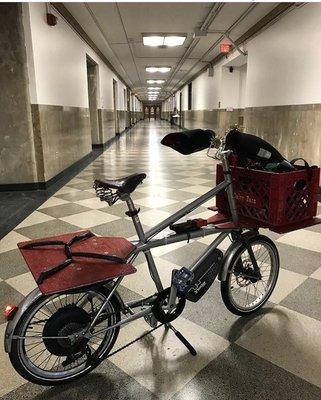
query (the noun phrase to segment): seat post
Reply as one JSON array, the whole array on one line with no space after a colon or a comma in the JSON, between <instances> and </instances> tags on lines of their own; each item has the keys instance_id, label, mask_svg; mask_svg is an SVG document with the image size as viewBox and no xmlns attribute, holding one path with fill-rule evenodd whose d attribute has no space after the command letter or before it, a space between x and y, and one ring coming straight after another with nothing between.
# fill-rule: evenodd
<instances>
[{"instance_id":1,"label":"seat post","mask_svg":"<svg viewBox=\"0 0 321 400\"><path fill-rule=\"evenodd\" d=\"M140 241L145 242L146 240L145 233L142 226L140 219L138 215L138 211L135 206L132 199L131 198L129 194L125 199L129 212L125 214L129 215L132 219L133 223L139 239Z\"/></svg>"},{"instance_id":2,"label":"seat post","mask_svg":"<svg viewBox=\"0 0 321 400\"><path fill-rule=\"evenodd\" d=\"M139 240L144 243L146 242L146 237L138 215L138 211L135 206L130 196L127 195L125 200L127 204L129 211L127 215L131 216L133 222L138 236ZM164 289L152 255L150 250L145 250L144 253L148 266L150 274L158 292L160 292Z\"/></svg>"}]
</instances>

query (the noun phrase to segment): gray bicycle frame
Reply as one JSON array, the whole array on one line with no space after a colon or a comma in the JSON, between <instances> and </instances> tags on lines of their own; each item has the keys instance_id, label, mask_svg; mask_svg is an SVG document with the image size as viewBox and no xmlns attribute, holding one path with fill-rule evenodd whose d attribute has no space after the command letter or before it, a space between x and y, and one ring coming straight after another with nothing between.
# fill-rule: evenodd
<instances>
[{"instance_id":1,"label":"gray bicycle frame","mask_svg":"<svg viewBox=\"0 0 321 400\"><path fill-rule=\"evenodd\" d=\"M184 234L172 234L160 239L151 239L156 235L183 217L190 213L201 205L221 192L226 190L233 223L238 223L238 217L232 184L231 174L227 157L231 154L230 150L221 152L224 175L224 180L215 187L169 217L155 226L145 233L143 228L133 201L129 195L124 195L120 198L126 202L128 209L137 233L139 241L133 241L135 248L131 254L126 258L129 260L133 259L141 252L143 252L147 261L149 272L158 292L160 292L164 289L150 249L170 244L215 234L220 234L216 238L198 258L188 267L192 272L198 268L206 258L234 229L220 229L214 226L208 226L192 232ZM114 325L96 332L95 335L104 332L117 326L121 326L151 313L153 308L151 306L137 313L132 312L131 307L135 308L149 298L137 301L135 300L125 304L125 307L132 315ZM87 332L90 338L90 331L108 303L109 300L121 282L122 276L116 280L112 290L104 302L90 326ZM151 301L143 304L152 305L153 296L150 296ZM171 296L174 296L171 289Z\"/></svg>"},{"instance_id":2,"label":"gray bicycle frame","mask_svg":"<svg viewBox=\"0 0 321 400\"><path fill-rule=\"evenodd\" d=\"M164 289L150 249L170 244L215 234L219 234L211 244L207 248L188 268L193 271L199 267L207 257L234 229L220 229L214 226L207 226L191 232L187 234L172 234L160 239L151 239L156 235L183 217L190 213L201 205L221 192L226 190L232 221L237 224L238 218L232 183L231 173L229 168L228 157L231 153L229 150L221 152L224 175L224 181L183 208L155 226L145 233L142 226L136 209L130 195L124 195L120 198L126 202L139 239L139 241L132 242L136 245L134 251L126 258L129 260L134 259L142 251L146 258L150 274L158 293ZM119 277L115 281L108 296L104 301L90 326L84 330L82 334L88 338L129 323L152 313L152 306L155 294L145 299L135 300L127 303L123 303L124 309L132 315L120 321L116 324L92 333L92 329L108 303L110 299L115 293L123 278ZM11 336L6 339L8 350L11 346L9 342L13 339L25 339L25 337L14 335L12 330ZM131 309L143 304L148 307L136 313Z\"/></svg>"},{"instance_id":3,"label":"gray bicycle frame","mask_svg":"<svg viewBox=\"0 0 321 400\"><path fill-rule=\"evenodd\" d=\"M188 267L191 271L195 270L208 254L214 249L231 233L232 229L219 229L214 226L208 226L192 232L184 234L172 234L161 239L151 239L156 235L183 217L190 213L204 203L226 189L232 220L234 223L238 223L238 217L234 195L232 184L231 174L228 161L228 157L231 153L230 151L222 152L222 160L224 175L224 181L186 206L155 226L145 233L142 227L139 217L132 200L129 195L125 200L132 216L132 220L136 230L139 240L134 251L130 256L135 256L141 251L145 254L150 274L158 291L164 290L150 249L170 244L197 238L220 233L219 235L199 257Z\"/></svg>"}]
</instances>

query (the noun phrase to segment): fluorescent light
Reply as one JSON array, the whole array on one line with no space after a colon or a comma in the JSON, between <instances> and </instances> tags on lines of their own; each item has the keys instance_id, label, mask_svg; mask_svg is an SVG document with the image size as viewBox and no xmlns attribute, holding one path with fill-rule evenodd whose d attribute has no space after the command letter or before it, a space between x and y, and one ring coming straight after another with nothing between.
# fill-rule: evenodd
<instances>
[{"instance_id":1,"label":"fluorescent light","mask_svg":"<svg viewBox=\"0 0 321 400\"><path fill-rule=\"evenodd\" d=\"M164 45L170 47L181 46L184 42L186 38L185 36L166 36L164 39Z\"/></svg>"},{"instance_id":2,"label":"fluorescent light","mask_svg":"<svg viewBox=\"0 0 321 400\"><path fill-rule=\"evenodd\" d=\"M152 47L162 46L164 42L164 37L162 36L158 36L154 35L156 36L143 36L143 44L146 46L154 46Z\"/></svg>"},{"instance_id":3,"label":"fluorescent light","mask_svg":"<svg viewBox=\"0 0 321 400\"><path fill-rule=\"evenodd\" d=\"M156 67L147 67L145 68L147 72L153 73L158 72L158 68Z\"/></svg>"},{"instance_id":4,"label":"fluorescent light","mask_svg":"<svg viewBox=\"0 0 321 400\"><path fill-rule=\"evenodd\" d=\"M160 87L148 87L148 90L159 90L162 88Z\"/></svg>"},{"instance_id":5,"label":"fluorescent light","mask_svg":"<svg viewBox=\"0 0 321 400\"><path fill-rule=\"evenodd\" d=\"M147 80L147 83L150 84L162 84L166 81L164 80Z\"/></svg>"},{"instance_id":6,"label":"fluorescent light","mask_svg":"<svg viewBox=\"0 0 321 400\"><path fill-rule=\"evenodd\" d=\"M158 70L159 72L164 73L169 72L171 68L169 67L159 67Z\"/></svg>"},{"instance_id":7,"label":"fluorescent light","mask_svg":"<svg viewBox=\"0 0 321 400\"><path fill-rule=\"evenodd\" d=\"M164 73L169 72L171 69L171 67L149 66L151 67L145 67L146 72L153 73L159 72Z\"/></svg>"},{"instance_id":8,"label":"fluorescent light","mask_svg":"<svg viewBox=\"0 0 321 400\"><path fill-rule=\"evenodd\" d=\"M143 44L146 46L158 47L161 46L166 46L170 47L181 46L184 42L186 38L186 35L172 34L143 34Z\"/></svg>"}]
</instances>

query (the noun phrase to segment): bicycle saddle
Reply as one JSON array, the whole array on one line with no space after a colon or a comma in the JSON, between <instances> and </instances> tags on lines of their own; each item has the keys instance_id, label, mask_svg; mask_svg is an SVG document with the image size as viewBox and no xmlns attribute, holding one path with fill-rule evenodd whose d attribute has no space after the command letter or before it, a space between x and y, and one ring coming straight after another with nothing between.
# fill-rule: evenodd
<instances>
[{"instance_id":1,"label":"bicycle saddle","mask_svg":"<svg viewBox=\"0 0 321 400\"><path fill-rule=\"evenodd\" d=\"M112 180L110 179L100 180L98 179L94 182L96 186L101 187L105 189L116 189L122 192L127 194L132 193L141 182L146 178L146 174L145 173L142 173L138 174L133 174L129 176L116 179Z\"/></svg>"}]
</instances>

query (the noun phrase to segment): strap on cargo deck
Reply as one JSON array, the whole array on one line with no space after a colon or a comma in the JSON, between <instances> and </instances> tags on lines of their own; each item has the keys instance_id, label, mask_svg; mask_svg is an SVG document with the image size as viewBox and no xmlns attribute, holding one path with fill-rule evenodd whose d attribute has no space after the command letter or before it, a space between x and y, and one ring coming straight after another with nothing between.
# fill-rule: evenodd
<instances>
[{"instance_id":1,"label":"strap on cargo deck","mask_svg":"<svg viewBox=\"0 0 321 400\"><path fill-rule=\"evenodd\" d=\"M67 242L56 240L50 240L40 241L32 243L28 243L21 247L23 249L29 249L31 250L40 248L38 247L55 246L63 246L66 256L66 260L41 272L37 280L37 284L41 284L46 279L51 276L70 265L74 261L72 257L83 257L87 258L100 259L108 261L112 261L113 263L126 264L127 260L123 258L114 255L94 253L88 252L72 252L71 246L75 243L96 236L90 231L83 234L74 236L69 242Z\"/></svg>"}]
</instances>

